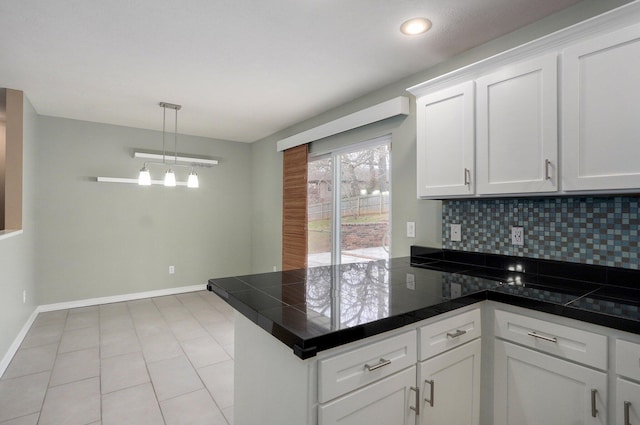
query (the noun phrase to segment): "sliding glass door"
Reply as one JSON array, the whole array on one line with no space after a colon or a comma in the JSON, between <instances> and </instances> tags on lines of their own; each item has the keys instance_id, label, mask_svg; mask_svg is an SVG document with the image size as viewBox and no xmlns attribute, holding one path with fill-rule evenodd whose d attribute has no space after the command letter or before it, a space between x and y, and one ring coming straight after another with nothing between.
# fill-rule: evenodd
<instances>
[{"instance_id":1,"label":"sliding glass door","mask_svg":"<svg viewBox=\"0 0 640 425\"><path fill-rule=\"evenodd\" d=\"M382 140L378 140L321 156L310 158L308 169L308 254L307 263L309 267L332 264L340 264L389 258L390 222L390 144L387 137Z\"/></svg>"}]
</instances>

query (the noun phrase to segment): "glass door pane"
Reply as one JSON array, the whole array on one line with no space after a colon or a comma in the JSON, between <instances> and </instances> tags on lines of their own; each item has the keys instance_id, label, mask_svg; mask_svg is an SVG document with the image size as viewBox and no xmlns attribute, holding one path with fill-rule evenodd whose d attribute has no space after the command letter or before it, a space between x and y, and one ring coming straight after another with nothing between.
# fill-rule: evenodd
<instances>
[{"instance_id":1,"label":"glass door pane","mask_svg":"<svg viewBox=\"0 0 640 425\"><path fill-rule=\"evenodd\" d=\"M389 238L390 230L389 221L390 189L389 170L390 160L389 143L345 153L338 155L340 166L340 195L339 240L340 264L350 263L389 258Z\"/></svg>"},{"instance_id":2,"label":"glass door pane","mask_svg":"<svg viewBox=\"0 0 640 425\"><path fill-rule=\"evenodd\" d=\"M308 162L308 185L307 194L308 216L307 220L308 230L308 252L307 263L308 267L332 264L332 238L333 194L333 162L331 156L325 156Z\"/></svg>"}]
</instances>

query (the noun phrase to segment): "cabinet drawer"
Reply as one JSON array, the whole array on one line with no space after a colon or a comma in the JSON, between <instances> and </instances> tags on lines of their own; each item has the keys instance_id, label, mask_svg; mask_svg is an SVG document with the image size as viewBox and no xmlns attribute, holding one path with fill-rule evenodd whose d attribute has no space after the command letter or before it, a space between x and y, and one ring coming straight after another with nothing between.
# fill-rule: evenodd
<instances>
[{"instance_id":1,"label":"cabinet drawer","mask_svg":"<svg viewBox=\"0 0 640 425\"><path fill-rule=\"evenodd\" d=\"M495 336L567 359L595 367L602 370L607 370L607 340L606 336L593 333L554 323L504 311L495 310Z\"/></svg>"},{"instance_id":2,"label":"cabinet drawer","mask_svg":"<svg viewBox=\"0 0 640 425\"><path fill-rule=\"evenodd\" d=\"M616 342L616 374L627 377L635 380L640 381L640 344L630 342L618 339Z\"/></svg>"},{"instance_id":3,"label":"cabinet drawer","mask_svg":"<svg viewBox=\"0 0 640 425\"><path fill-rule=\"evenodd\" d=\"M480 309L476 309L471 311L419 328L420 346L420 361L429 358L481 336L481 318Z\"/></svg>"},{"instance_id":4,"label":"cabinet drawer","mask_svg":"<svg viewBox=\"0 0 640 425\"><path fill-rule=\"evenodd\" d=\"M332 399L413 365L417 362L416 336L415 331L411 331L392 337L324 359L318 361L318 397L320 403L324 403Z\"/></svg>"}]
</instances>

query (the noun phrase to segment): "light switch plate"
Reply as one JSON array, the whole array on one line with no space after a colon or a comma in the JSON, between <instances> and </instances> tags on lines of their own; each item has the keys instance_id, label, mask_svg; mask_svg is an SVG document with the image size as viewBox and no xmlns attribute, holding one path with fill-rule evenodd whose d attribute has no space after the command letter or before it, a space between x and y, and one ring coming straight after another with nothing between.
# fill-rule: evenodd
<instances>
[{"instance_id":1,"label":"light switch plate","mask_svg":"<svg viewBox=\"0 0 640 425\"><path fill-rule=\"evenodd\" d=\"M407 237L414 238L415 238L415 222L407 222Z\"/></svg>"},{"instance_id":2,"label":"light switch plate","mask_svg":"<svg viewBox=\"0 0 640 425\"><path fill-rule=\"evenodd\" d=\"M461 242L461 224L450 224L450 240L454 242Z\"/></svg>"}]
</instances>

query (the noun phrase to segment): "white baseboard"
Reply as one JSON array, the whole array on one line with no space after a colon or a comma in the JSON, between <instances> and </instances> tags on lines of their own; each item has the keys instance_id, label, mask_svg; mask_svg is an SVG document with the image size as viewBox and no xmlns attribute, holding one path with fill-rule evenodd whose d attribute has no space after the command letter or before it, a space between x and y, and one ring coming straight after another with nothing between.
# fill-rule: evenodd
<instances>
[{"instance_id":1,"label":"white baseboard","mask_svg":"<svg viewBox=\"0 0 640 425\"><path fill-rule=\"evenodd\" d=\"M9 365L13 357L18 350L27 333L35 320L38 314L38 308L36 308L29 317L19 333L0 362L0 378L2 377L5 371Z\"/></svg>"},{"instance_id":2,"label":"white baseboard","mask_svg":"<svg viewBox=\"0 0 640 425\"><path fill-rule=\"evenodd\" d=\"M206 290L206 285L194 285L164 289L142 292L103 297L80 300L59 303L40 305L37 309L38 312L46 312L60 310L106 304L129 301L140 299L164 296Z\"/></svg>"},{"instance_id":3,"label":"white baseboard","mask_svg":"<svg viewBox=\"0 0 640 425\"><path fill-rule=\"evenodd\" d=\"M140 299L172 295L197 291L206 290L206 285L194 285L190 286L185 286L135 293L103 297L82 300L42 305L36 307L0 362L0 376L1 378L23 341L36 318L38 313L75 308L120 302L130 301Z\"/></svg>"}]
</instances>

